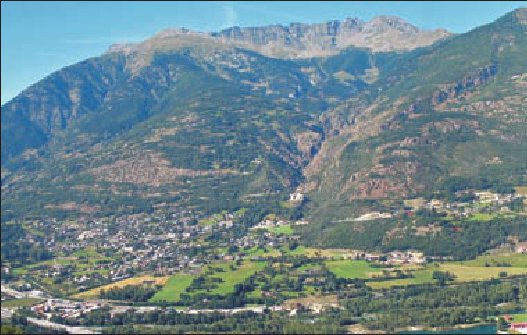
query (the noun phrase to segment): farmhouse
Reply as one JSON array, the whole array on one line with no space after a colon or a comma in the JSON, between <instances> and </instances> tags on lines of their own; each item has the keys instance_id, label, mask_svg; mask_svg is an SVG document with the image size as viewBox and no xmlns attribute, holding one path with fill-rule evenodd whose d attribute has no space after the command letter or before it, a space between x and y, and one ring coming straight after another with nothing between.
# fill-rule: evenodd
<instances>
[{"instance_id":1,"label":"farmhouse","mask_svg":"<svg viewBox=\"0 0 527 335\"><path fill-rule=\"evenodd\" d=\"M303 194L299 192L295 192L290 194L290 201L302 201L304 200L304 196Z\"/></svg>"},{"instance_id":2,"label":"farmhouse","mask_svg":"<svg viewBox=\"0 0 527 335\"><path fill-rule=\"evenodd\" d=\"M524 242L516 244L516 248L515 249L516 253L527 253L527 242Z\"/></svg>"},{"instance_id":3,"label":"farmhouse","mask_svg":"<svg viewBox=\"0 0 527 335\"><path fill-rule=\"evenodd\" d=\"M527 334L527 322L522 322L524 323L511 323L510 326L510 330L516 331L518 333L523 334Z\"/></svg>"}]
</instances>

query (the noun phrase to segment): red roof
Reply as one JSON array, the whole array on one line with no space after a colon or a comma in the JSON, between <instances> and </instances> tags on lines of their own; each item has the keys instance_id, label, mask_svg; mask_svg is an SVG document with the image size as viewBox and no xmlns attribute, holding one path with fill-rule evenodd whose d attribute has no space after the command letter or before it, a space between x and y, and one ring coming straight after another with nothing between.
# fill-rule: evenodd
<instances>
[{"instance_id":1,"label":"red roof","mask_svg":"<svg viewBox=\"0 0 527 335\"><path fill-rule=\"evenodd\" d=\"M515 329L526 328L527 330L527 322L522 322L524 323L511 323L510 328Z\"/></svg>"}]
</instances>

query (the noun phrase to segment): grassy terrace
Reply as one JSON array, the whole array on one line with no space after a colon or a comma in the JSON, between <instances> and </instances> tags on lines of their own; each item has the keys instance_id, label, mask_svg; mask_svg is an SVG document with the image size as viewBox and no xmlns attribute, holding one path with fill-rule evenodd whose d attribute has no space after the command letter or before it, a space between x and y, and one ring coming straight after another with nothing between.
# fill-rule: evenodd
<instances>
[{"instance_id":1,"label":"grassy terrace","mask_svg":"<svg viewBox=\"0 0 527 335\"><path fill-rule=\"evenodd\" d=\"M373 274L377 274L381 273L379 270L371 267L370 263L363 261L341 260L337 260L333 261L328 261L325 263L328 269L332 272L339 277L353 279L353 278L366 279L370 278Z\"/></svg>"},{"instance_id":2,"label":"grassy terrace","mask_svg":"<svg viewBox=\"0 0 527 335\"><path fill-rule=\"evenodd\" d=\"M44 301L43 299L33 298L23 298L19 299L15 299L2 301L1 306L6 308L19 307L30 307Z\"/></svg>"},{"instance_id":3,"label":"grassy terrace","mask_svg":"<svg viewBox=\"0 0 527 335\"><path fill-rule=\"evenodd\" d=\"M207 293L213 295L224 295L233 291L235 285L239 284L256 272L262 270L265 266L265 262L246 262L232 270L228 264L221 264L209 266L207 270L211 270L214 274L206 276L210 278L219 278L223 281L217 283L217 287L210 290L196 290L191 293ZM210 268L220 268L225 272L216 272Z\"/></svg>"},{"instance_id":4,"label":"grassy terrace","mask_svg":"<svg viewBox=\"0 0 527 335\"><path fill-rule=\"evenodd\" d=\"M451 262L439 264L432 264L412 270L413 278L395 279L388 279L383 281L369 282L368 285L375 289L389 288L395 286L402 286L429 283L435 282L432 277L434 271L448 271L456 276L454 282L465 282L487 280L500 277L500 273L505 272L507 276L520 275L527 275L527 255L523 254L503 254L499 255L487 255L481 256L474 260L459 262ZM495 266L499 264L510 264L510 266ZM400 269L405 269L405 266Z\"/></svg>"},{"instance_id":5,"label":"grassy terrace","mask_svg":"<svg viewBox=\"0 0 527 335\"><path fill-rule=\"evenodd\" d=\"M150 300L152 302L160 302L164 301L169 302L175 302L179 300L182 293L185 293L185 289L191 284L193 278L192 275L186 274L177 274L170 277L166 282L164 287L153 296Z\"/></svg>"},{"instance_id":6,"label":"grassy terrace","mask_svg":"<svg viewBox=\"0 0 527 335\"><path fill-rule=\"evenodd\" d=\"M292 235L294 231L293 230L292 226L290 224L286 224L280 226L267 228L267 230L273 233L277 234Z\"/></svg>"},{"instance_id":7,"label":"grassy terrace","mask_svg":"<svg viewBox=\"0 0 527 335\"><path fill-rule=\"evenodd\" d=\"M167 281L168 277L155 277L146 275L144 276L129 278L116 282L98 287L73 295L74 298L93 298L98 297L101 290L108 290L112 288L121 288L128 285L142 285L146 281L153 281L157 285L164 285Z\"/></svg>"},{"instance_id":8,"label":"grassy terrace","mask_svg":"<svg viewBox=\"0 0 527 335\"><path fill-rule=\"evenodd\" d=\"M191 285L193 280L196 276L185 274L177 274L171 277L166 281L165 286L150 299L151 302L176 302L180 300L181 294L186 293L193 295L204 293L211 295L225 295L234 291L235 285L239 284L256 272L262 270L265 266L265 262L246 262L241 265L230 268L235 263L229 263L213 264L206 267L201 274L205 276L207 282L214 282L216 287L207 289L193 289L187 292L187 288Z\"/></svg>"}]
</instances>

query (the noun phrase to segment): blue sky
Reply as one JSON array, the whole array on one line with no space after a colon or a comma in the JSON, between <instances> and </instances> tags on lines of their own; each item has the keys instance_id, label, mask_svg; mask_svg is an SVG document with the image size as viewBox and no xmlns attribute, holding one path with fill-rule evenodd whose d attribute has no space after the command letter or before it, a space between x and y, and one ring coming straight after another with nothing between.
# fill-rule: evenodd
<instances>
[{"instance_id":1,"label":"blue sky","mask_svg":"<svg viewBox=\"0 0 527 335\"><path fill-rule=\"evenodd\" d=\"M193 30L216 31L233 25L248 26L296 22L313 23L350 16L368 20L377 15L397 15L422 28L429 29L444 28L456 33L465 32L475 27L492 21L515 8L527 6L527 1L463 2L361 2L357 1L341 2L155 2L37 2L25 1L7 2L1 1L1 104L5 103L25 88L60 68L103 53L112 43L141 41L161 30L170 27L185 27Z\"/></svg>"}]
</instances>

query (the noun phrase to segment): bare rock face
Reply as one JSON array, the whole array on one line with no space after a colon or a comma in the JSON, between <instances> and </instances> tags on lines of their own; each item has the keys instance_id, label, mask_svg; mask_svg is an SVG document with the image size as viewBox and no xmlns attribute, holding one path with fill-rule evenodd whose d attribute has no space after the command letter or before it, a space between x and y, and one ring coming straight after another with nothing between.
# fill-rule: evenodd
<instances>
[{"instance_id":1,"label":"bare rock face","mask_svg":"<svg viewBox=\"0 0 527 335\"><path fill-rule=\"evenodd\" d=\"M209 33L195 32L184 28L164 30L146 41L136 44L114 44L109 48L108 53L120 53L133 56L133 61L128 66L135 70L147 64L152 53L165 50L199 46L207 48L241 47L256 51L267 56L286 59L320 57L334 55L343 49L352 46L368 48L375 52L382 51L404 51L430 45L438 40L452 35L445 30L439 29L432 31L421 30L400 18L393 16L377 16L367 23L357 18L347 18L343 21L335 20L315 24L291 23L287 26L283 25L275 25L256 27L231 27L218 32Z\"/></svg>"},{"instance_id":2,"label":"bare rock face","mask_svg":"<svg viewBox=\"0 0 527 335\"><path fill-rule=\"evenodd\" d=\"M398 17L390 16L379 16L366 23L357 18L348 18L343 21L335 20L324 23L310 24L292 23L288 26L277 25L260 27L232 27L210 35L226 42L239 44L253 49L269 56L285 58L303 58L336 54L340 50L349 46L355 46L369 48L375 51L387 51L410 50L415 48L429 45L440 39L451 35L445 30L423 31Z\"/></svg>"}]
</instances>

